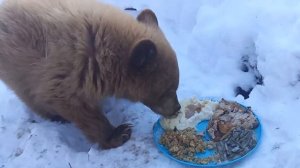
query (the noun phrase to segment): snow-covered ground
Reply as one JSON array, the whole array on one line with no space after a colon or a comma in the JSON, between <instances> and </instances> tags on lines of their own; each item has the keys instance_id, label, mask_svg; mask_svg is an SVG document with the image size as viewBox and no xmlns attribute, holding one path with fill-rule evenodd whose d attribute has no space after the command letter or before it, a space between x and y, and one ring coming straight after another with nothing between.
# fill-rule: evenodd
<instances>
[{"instance_id":1,"label":"snow-covered ground","mask_svg":"<svg viewBox=\"0 0 300 168\"><path fill-rule=\"evenodd\" d=\"M258 167L271 168L300 168L300 110L300 47L300 1L296 0L263 0L242 1L238 0L164 0L140 1L128 0L108 0L106 1L122 8L133 7L138 9L149 8L153 9L158 16L159 24L177 53L180 69L180 86L178 92L180 100L194 96L203 97L209 96L226 98L238 101L252 107L260 118L263 126L263 136L262 143L254 154L231 167L246 168ZM99 150L92 144L71 124L62 124L46 121L32 114L4 84L0 82L0 168L40 168L44 167L67 168L80 168L87 167L91 168L130 167L166 167L179 168L183 166L163 156L156 148L152 139L152 127L158 116L141 104L135 104L129 103L124 100L109 100L105 108L108 115L116 125L126 121L134 124L132 139L121 147L110 150ZM254 88L246 100L240 95L236 97L236 93L243 91L249 91Z\"/></svg>"}]
</instances>

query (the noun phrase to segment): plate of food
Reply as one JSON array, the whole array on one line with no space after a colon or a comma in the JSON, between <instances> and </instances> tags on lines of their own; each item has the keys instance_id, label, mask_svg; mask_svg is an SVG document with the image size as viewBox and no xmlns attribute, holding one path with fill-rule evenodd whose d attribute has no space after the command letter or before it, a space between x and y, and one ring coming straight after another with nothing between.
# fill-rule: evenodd
<instances>
[{"instance_id":1,"label":"plate of food","mask_svg":"<svg viewBox=\"0 0 300 168\"><path fill-rule=\"evenodd\" d=\"M204 167L212 167L228 165L239 161L253 153L260 143L262 130L260 122L257 116L253 113L252 109L234 101L230 101L223 99L206 98L200 99L193 98L181 102L182 107L178 115L172 118L161 118L154 124L153 129L154 142L161 153L166 156L180 163L191 166Z\"/></svg>"}]
</instances>

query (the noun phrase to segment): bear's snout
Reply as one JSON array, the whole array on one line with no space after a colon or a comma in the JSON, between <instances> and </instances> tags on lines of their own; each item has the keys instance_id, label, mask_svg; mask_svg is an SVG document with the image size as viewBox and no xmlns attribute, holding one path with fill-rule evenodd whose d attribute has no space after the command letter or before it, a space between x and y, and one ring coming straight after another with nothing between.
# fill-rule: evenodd
<instances>
[{"instance_id":1,"label":"bear's snout","mask_svg":"<svg viewBox=\"0 0 300 168\"><path fill-rule=\"evenodd\" d=\"M176 92L175 94L172 94L172 96L166 96L157 101L157 103L153 105L151 105L147 106L150 107L154 112L159 114L163 116L164 117L168 117L166 118L177 116L178 113L181 108L181 106L177 98Z\"/></svg>"}]
</instances>

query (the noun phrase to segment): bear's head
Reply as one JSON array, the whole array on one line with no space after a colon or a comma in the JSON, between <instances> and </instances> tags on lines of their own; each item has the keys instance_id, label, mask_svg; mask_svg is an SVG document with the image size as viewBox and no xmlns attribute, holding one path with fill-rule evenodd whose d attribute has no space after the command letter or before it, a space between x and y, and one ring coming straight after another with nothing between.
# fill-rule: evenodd
<instances>
[{"instance_id":1,"label":"bear's head","mask_svg":"<svg viewBox=\"0 0 300 168\"><path fill-rule=\"evenodd\" d=\"M154 13L150 10L146 9L137 16L137 21L141 24L145 24L145 34L143 38L137 39L131 48L128 66L128 84L130 88L127 93L132 100L140 101L155 112L165 117L175 116L181 108L176 93L179 83L179 70L176 55L163 33L158 26L158 21Z\"/></svg>"}]
</instances>

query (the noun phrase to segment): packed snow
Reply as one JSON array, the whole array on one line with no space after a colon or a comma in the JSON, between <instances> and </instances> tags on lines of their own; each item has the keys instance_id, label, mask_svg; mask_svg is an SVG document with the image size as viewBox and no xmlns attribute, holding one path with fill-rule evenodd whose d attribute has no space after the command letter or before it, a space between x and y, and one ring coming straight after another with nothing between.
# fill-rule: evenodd
<instances>
[{"instance_id":1,"label":"packed snow","mask_svg":"<svg viewBox=\"0 0 300 168\"><path fill-rule=\"evenodd\" d=\"M299 122L300 92L300 1L296 0L285 1L261 0L244 1L236 0L191 0L187 1L177 0L154 0L150 1L142 0L108 0L105 1L121 8L132 7L138 10L149 8L155 11L161 28L170 42L177 54L180 71L180 83L178 94L180 100L193 97L222 97L240 102L251 107L259 117L263 128L263 137L257 151L242 161L229 167L250 168L256 167L273 168L300 168L300 126ZM105 103L105 112L115 126L125 122L134 124L132 138L121 147L109 150L98 149L96 145L90 143L73 124L62 124L42 119L31 112L16 96L7 86L0 82L0 168L80 168L87 167L91 168L148 167L165 167L180 168L184 166L162 155L155 146L152 138L152 127L159 117L142 104L129 102L125 100L108 99ZM138 13L134 11L126 11L134 16Z\"/></svg>"}]
</instances>

